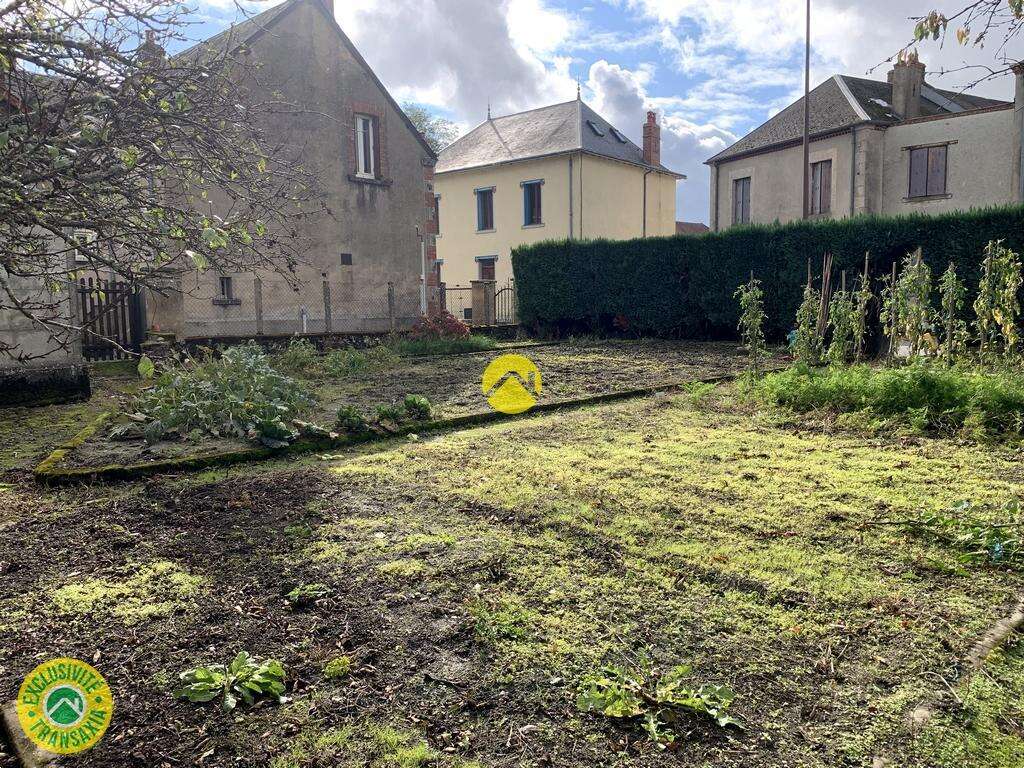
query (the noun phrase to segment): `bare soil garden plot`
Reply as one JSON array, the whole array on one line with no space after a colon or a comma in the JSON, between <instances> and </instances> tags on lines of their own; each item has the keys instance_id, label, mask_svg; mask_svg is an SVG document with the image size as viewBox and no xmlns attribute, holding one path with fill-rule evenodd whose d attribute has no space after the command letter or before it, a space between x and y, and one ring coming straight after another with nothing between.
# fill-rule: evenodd
<instances>
[{"instance_id":1,"label":"bare soil garden plot","mask_svg":"<svg viewBox=\"0 0 1024 768\"><path fill-rule=\"evenodd\" d=\"M44 657L62 654L94 659L115 690L115 719L102 744L76 761L83 766L500 766L865 766L885 748L902 766L1016 765L1024 747L1011 698L1023 685L1020 659L1010 647L989 676L958 680L958 662L985 628L1009 611L1024 587L1020 572L959 564L956 549L876 522L971 500L997 503L1024 490L1019 454L996 447L908 437L864 438L840 432L826 434L774 411L758 411L723 388L702 400L686 395L651 398L504 423L420 441L365 447L328 462L309 459L139 484L47 491L11 483L2 491L9 514L0 544L0 698L10 699L24 673ZM676 743L661 751L638 728L576 710L576 682L604 663L629 664L645 653L659 664L691 663L695 682L728 683L738 694L732 711L747 724L747 731L724 730L695 717L679 723ZM241 649L285 662L292 701L222 716L217 708L176 701L169 692L179 671L201 664L227 660ZM940 700L940 719L920 738L908 738L904 713L945 681L975 708ZM331 594L299 610L283 598L299 584L330 586ZM323 667L342 654L353 661L349 675L329 680ZM980 758L972 738L1000 748Z\"/></svg>"},{"instance_id":2,"label":"bare soil garden plot","mask_svg":"<svg viewBox=\"0 0 1024 768\"><path fill-rule=\"evenodd\" d=\"M539 404L568 401L593 395L623 391L737 372L744 364L734 345L636 340L578 343L511 350L527 354L540 368L544 385ZM488 362L504 352L500 349L486 352L414 359L406 358L382 370L371 371L348 380L321 378L308 380L309 388L317 394L318 403L309 420L330 427L340 406L353 404L371 415L377 405L399 402L408 394L425 395L434 406L434 418L443 419L491 410L480 389L481 375ZM201 457L245 449L250 445L238 439L204 436L198 440L166 440L147 445L141 440L108 440L105 427L80 445L61 462L65 467L88 467L145 463L191 456Z\"/></svg>"}]
</instances>

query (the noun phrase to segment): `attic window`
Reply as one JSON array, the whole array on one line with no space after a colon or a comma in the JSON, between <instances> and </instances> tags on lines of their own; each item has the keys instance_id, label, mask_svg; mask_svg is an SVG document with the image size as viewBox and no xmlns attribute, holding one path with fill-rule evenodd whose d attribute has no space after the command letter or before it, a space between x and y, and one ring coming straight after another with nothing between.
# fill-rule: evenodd
<instances>
[{"instance_id":1,"label":"attic window","mask_svg":"<svg viewBox=\"0 0 1024 768\"><path fill-rule=\"evenodd\" d=\"M613 126L610 130L613 135L619 142L624 144L628 142L624 135L615 128Z\"/></svg>"},{"instance_id":2,"label":"attic window","mask_svg":"<svg viewBox=\"0 0 1024 768\"><path fill-rule=\"evenodd\" d=\"M591 129L597 136L602 137L606 135L601 129L595 122L591 120L586 120L587 124Z\"/></svg>"}]
</instances>

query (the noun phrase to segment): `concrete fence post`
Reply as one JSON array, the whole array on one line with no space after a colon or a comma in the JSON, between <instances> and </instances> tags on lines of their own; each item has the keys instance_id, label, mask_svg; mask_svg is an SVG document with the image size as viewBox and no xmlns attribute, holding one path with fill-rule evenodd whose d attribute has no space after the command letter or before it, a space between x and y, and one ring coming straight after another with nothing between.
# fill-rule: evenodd
<instances>
[{"instance_id":1,"label":"concrete fence post","mask_svg":"<svg viewBox=\"0 0 1024 768\"><path fill-rule=\"evenodd\" d=\"M395 308L395 297L394 286L392 282L388 282L387 287L388 316L390 333L394 333L396 325Z\"/></svg>"},{"instance_id":2,"label":"concrete fence post","mask_svg":"<svg viewBox=\"0 0 1024 768\"><path fill-rule=\"evenodd\" d=\"M323 291L325 326L325 332L330 333L332 330L332 317L331 294L330 284L325 275L323 282Z\"/></svg>"},{"instance_id":3,"label":"concrete fence post","mask_svg":"<svg viewBox=\"0 0 1024 768\"><path fill-rule=\"evenodd\" d=\"M264 333L263 313L262 300L262 282L260 276L254 277L254 306L256 329L256 334L261 337Z\"/></svg>"}]
</instances>

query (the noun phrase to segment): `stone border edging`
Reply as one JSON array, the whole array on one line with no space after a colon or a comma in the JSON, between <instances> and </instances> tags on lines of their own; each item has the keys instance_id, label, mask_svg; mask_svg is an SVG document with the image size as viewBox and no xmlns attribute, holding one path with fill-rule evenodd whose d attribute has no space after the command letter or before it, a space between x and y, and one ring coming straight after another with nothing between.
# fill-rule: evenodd
<instances>
[{"instance_id":1,"label":"stone border edging","mask_svg":"<svg viewBox=\"0 0 1024 768\"><path fill-rule=\"evenodd\" d=\"M563 345L569 343L565 341L547 341L545 342L526 342L495 347L490 349L473 350L460 352L399 355L399 360L420 360L437 359L484 354L502 354L508 350L514 350Z\"/></svg>"},{"instance_id":2,"label":"stone border edging","mask_svg":"<svg viewBox=\"0 0 1024 768\"><path fill-rule=\"evenodd\" d=\"M742 371L628 390L599 394L583 398L540 404L522 414L509 415L496 411L478 412L436 421L407 425L387 435L372 433L340 437L336 439L300 440L283 449L252 448L207 455L193 455L153 462L132 464L117 464L59 469L57 465L98 430L112 416L110 412L103 413L70 440L60 446L35 467L33 474L37 482L50 485L89 481L130 480L161 473L190 471L233 464L350 447L371 442L416 434L440 433L488 423L510 420L534 414L630 399L676 390L693 383L720 383L738 378Z\"/></svg>"}]
</instances>

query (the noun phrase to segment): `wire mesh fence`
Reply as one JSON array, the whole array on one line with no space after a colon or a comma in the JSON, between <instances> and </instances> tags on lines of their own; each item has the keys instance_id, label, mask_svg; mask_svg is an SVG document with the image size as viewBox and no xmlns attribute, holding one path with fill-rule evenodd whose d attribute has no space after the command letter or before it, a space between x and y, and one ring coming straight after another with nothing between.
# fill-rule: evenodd
<instances>
[{"instance_id":1,"label":"wire mesh fence","mask_svg":"<svg viewBox=\"0 0 1024 768\"><path fill-rule=\"evenodd\" d=\"M356 291L351 280L307 281L294 286L284 281L247 276L200 280L190 286L184 286L184 334L186 338L238 337L328 333L385 332L409 327L422 315L420 286L387 283Z\"/></svg>"}]
</instances>

